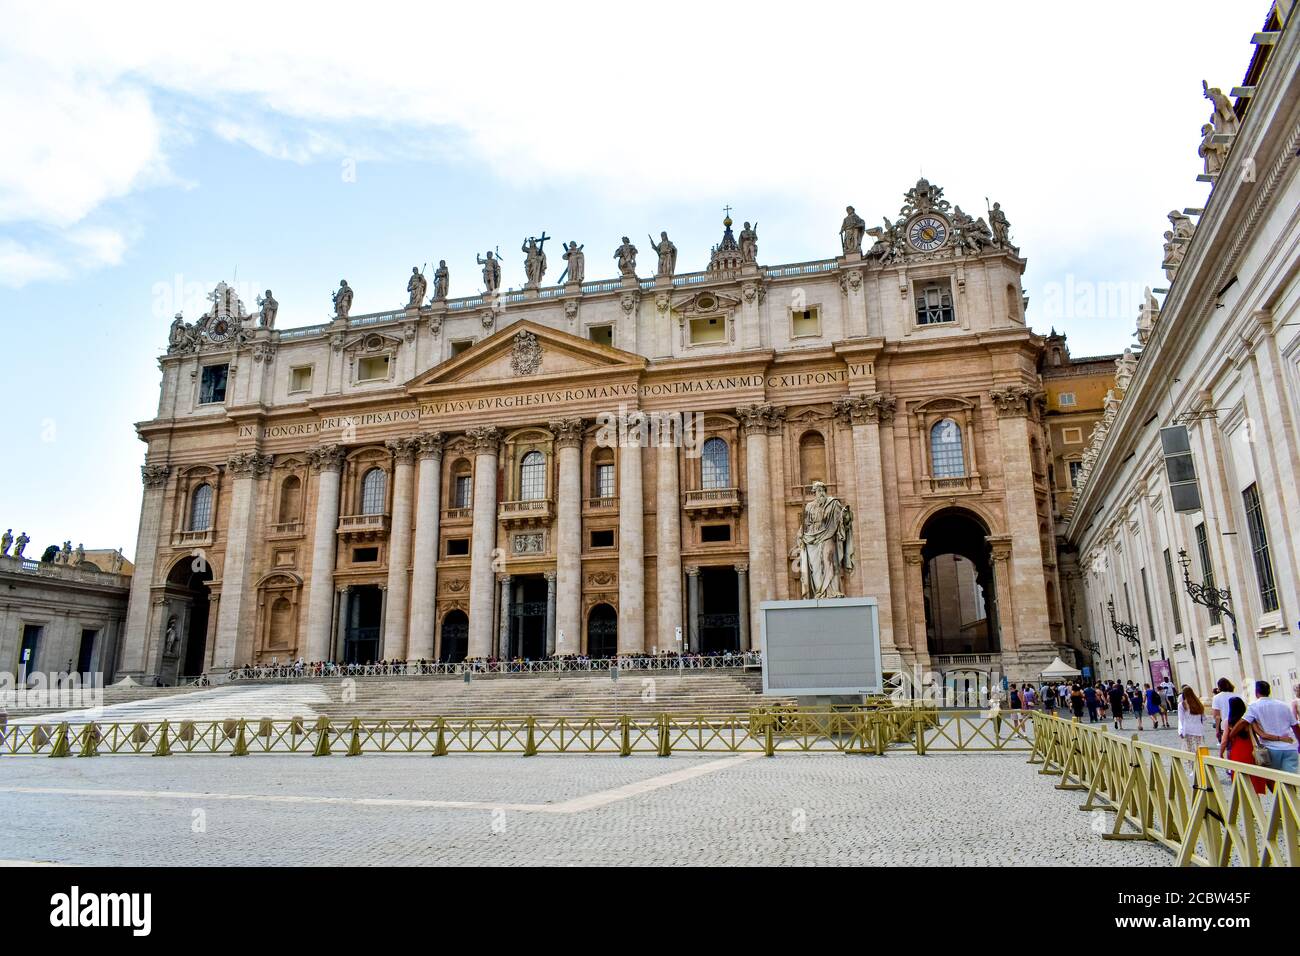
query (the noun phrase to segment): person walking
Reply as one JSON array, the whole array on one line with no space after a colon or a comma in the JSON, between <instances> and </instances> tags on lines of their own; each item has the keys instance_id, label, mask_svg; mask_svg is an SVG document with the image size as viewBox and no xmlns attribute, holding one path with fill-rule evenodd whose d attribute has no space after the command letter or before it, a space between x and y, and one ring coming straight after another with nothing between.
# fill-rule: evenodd
<instances>
[{"instance_id":1,"label":"person walking","mask_svg":"<svg viewBox=\"0 0 1300 956\"><path fill-rule=\"evenodd\" d=\"M1108 691L1108 696L1112 713L1114 729L1123 731L1123 713L1127 702L1123 687L1117 682L1111 682Z\"/></svg>"},{"instance_id":2,"label":"person walking","mask_svg":"<svg viewBox=\"0 0 1300 956\"><path fill-rule=\"evenodd\" d=\"M1241 697L1234 694L1228 700L1226 719L1219 750L1219 756L1246 765L1254 765L1254 739L1250 723L1245 720L1246 706ZM1266 784L1262 778L1248 774L1256 793L1261 795L1265 792ZM1229 770L1230 776L1235 772Z\"/></svg>"},{"instance_id":3,"label":"person walking","mask_svg":"<svg viewBox=\"0 0 1300 956\"><path fill-rule=\"evenodd\" d=\"M1083 692L1078 684L1074 684L1071 691L1070 698L1070 702L1074 717L1076 721L1082 718L1085 706L1085 698Z\"/></svg>"},{"instance_id":4,"label":"person walking","mask_svg":"<svg viewBox=\"0 0 1300 956\"><path fill-rule=\"evenodd\" d=\"M1184 750L1195 754L1203 744L1206 719L1204 706L1190 686L1183 685L1177 707L1178 733L1182 741Z\"/></svg>"},{"instance_id":5,"label":"person walking","mask_svg":"<svg viewBox=\"0 0 1300 956\"><path fill-rule=\"evenodd\" d=\"M1144 727L1142 716L1144 709L1143 697L1140 689L1130 681L1127 690L1130 706L1133 712L1137 724L1137 728L1140 732ZM1155 729L1154 722L1153 729Z\"/></svg>"},{"instance_id":6,"label":"person walking","mask_svg":"<svg viewBox=\"0 0 1300 956\"><path fill-rule=\"evenodd\" d=\"M1150 717L1154 729L1169 729L1167 715L1162 707L1159 694L1148 682L1144 687L1144 696L1147 713ZM1159 718L1160 724L1156 725Z\"/></svg>"},{"instance_id":7,"label":"person walking","mask_svg":"<svg viewBox=\"0 0 1300 956\"><path fill-rule=\"evenodd\" d=\"M1216 737L1221 742L1223 738L1223 733L1226 728L1225 721L1229 710L1230 700L1234 697L1241 698L1235 692L1235 688L1232 682L1224 676L1218 680L1216 686L1217 691L1212 698L1211 709Z\"/></svg>"},{"instance_id":8,"label":"person walking","mask_svg":"<svg viewBox=\"0 0 1300 956\"><path fill-rule=\"evenodd\" d=\"M1254 684L1256 700L1245 710L1243 721L1249 725L1268 754L1271 768L1285 772L1294 773L1300 772L1300 754L1297 750L1297 743L1300 739L1300 722L1295 719L1292 709L1285 704L1271 697L1271 687L1268 681L1258 680Z\"/></svg>"},{"instance_id":9,"label":"person walking","mask_svg":"<svg viewBox=\"0 0 1300 956\"><path fill-rule=\"evenodd\" d=\"M1097 723L1098 698L1096 690L1090 682L1083 690L1084 699L1089 715L1089 723Z\"/></svg>"}]
</instances>

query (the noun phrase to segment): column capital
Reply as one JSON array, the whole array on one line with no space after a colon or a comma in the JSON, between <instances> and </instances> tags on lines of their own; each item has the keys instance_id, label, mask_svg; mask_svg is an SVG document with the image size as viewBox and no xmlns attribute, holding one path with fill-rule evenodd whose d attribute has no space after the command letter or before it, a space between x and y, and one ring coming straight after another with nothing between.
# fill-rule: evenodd
<instances>
[{"instance_id":1,"label":"column capital","mask_svg":"<svg viewBox=\"0 0 1300 956\"><path fill-rule=\"evenodd\" d=\"M465 433L476 453L498 455L502 438L501 431L495 426L488 425L469 429Z\"/></svg>"},{"instance_id":2,"label":"column capital","mask_svg":"<svg viewBox=\"0 0 1300 956\"><path fill-rule=\"evenodd\" d=\"M544 571L543 576L548 585L554 584L557 577L557 571L551 570L549 571Z\"/></svg>"},{"instance_id":3,"label":"column capital","mask_svg":"<svg viewBox=\"0 0 1300 956\"><path fill-rule=\"evenodd\" d=\"M141 466L141 474L142 482L145 488L159 488L165 485L170 472L169 466L162 464L147 464Z\"/></svg>"},{"instance_id":4,"label":"column capital","mask_svg":"<svg viewBox=\"0 0 1300 956\"><path fill-rule=\"evenodd\" d=\"M413 439L418 445L418 457L422 459L441 459L444 447L444 436L442 432L434 431L419 434Z\"/></svg>"},{"instance_id":5,"label":"column capital","mask_svg":"<svg viewBox=\"0 0 1300 956\"><path fill-rule=\"evenodd\" d=\"M266 478L269 474L275 456L250 452L242 452L232 455L227 462L227 470L237 478Z\"/></svg>"},{"instance_id":6,"label":"column capital","mask_svg":"<svg viewBox=\"0 0 1300 956\"><path fill-rule=\"evenodd\" d=\"M734 565L735 572L739 575L745 575L748 573L749 567L748 563L738 563Z\"/></svg>"},{"instance_id":7,"label":"column capital","mask_svg":"<svg viewBox=\"0 0 1300 956\"><path fill-rule=\"evenodd\" d=\"M397 464L408 464L413 463L420 446L418 438L407 437L385 440L385 447L391 452Z\"/></svg>"},{"instance_id":8,"label":"column capital","mask_svg":"<svg viewBox=\"0 0 1300 956\"><path fill-rule=\"evenodd\" d=\"M834 414L843 422L854 425L889 423L893 420L897 402L895 397L882 393L873 393L854 396L847 396L836 400L833 405Z\"/></svg>"},{"instance_id":9,"label":"column capital","mask_svg":"<svg viewBox=\"0 0 1300 956\"><path fill-rule=\"evenodd\" d=\"M585 424L583 418L566 418L548 422L547 427L555 434L555 443L558 448L573 447L580 447L584 438Z\"/></svg>"},{"instance_id":10,"label":"column capital","mask_svg":"<svg viewBox=\"0 0 1300 956\"><path fill-rule=\"evenodd\" d=\"M700 566L686 566L683 571L689 576L698 576L700 572Z\"/></svg>"},{"instance_id":11,"label":"column capital","mask_svg":"<svg viewBox=\"0 0 1300 956\"><path fill-rule=\"evenodd\" d=\"M984 538L990 547L992 560L999 563L1005 562L1010 558L1012 550L1012 540L1010 535L991 536Z\"/></svg>"},{"instance_id":12,"label":"column capital","mask_svg":"<svg viewBox=\"0 0 1300 956\"><path fill-rule=\"evenodd\" d=\"M509 584L512 576L506 573L499 573L495 575L497 583L504 585Z\"/></svg>"},{"instance_id":13,"label":"column capital","mask_svg":"<svg viewBox=\"0 0 1300 956\"><path fill-rule=\"evenodd\" d=\"M1044 400L1044 393L1028 385L1018 385L989 391L999 418L1016 417L1028 417Z\"/></svg>"},{"instance_id":14,"label":"column capital","mask_svg":"<svg viewBox=\"0 0 1300 956\"><path fill-rule=\"evenodd\" d=\"M903 541L902 545L905 562L910 565L918 566L923 563L923 550L926 542L923 538Z\"/></svg>"},{"instance_id":15,"label":"column capital","mask_svg":"<svg viewBox=\"0 0 1300 956\"><path fill-rule=\"evenodd\" d=\"M308 450L307 456L310 467L314 472L340 471L346 453L344 449L336 444L323 444Z\"/></svg>"},{"instance_id":16,"label":"column capital","mask_svg":"<svg viewBox=\"0 0 1300 956\"><path fill-rule=\"evenodd\" d=\"M757 403L752 405L736 407L735 413L740 420L745 435L760 434L766 434L770 429L780 426L784 421L786 410L785 406L775 406L769 403Z\"/></svg>"}]
</instances>

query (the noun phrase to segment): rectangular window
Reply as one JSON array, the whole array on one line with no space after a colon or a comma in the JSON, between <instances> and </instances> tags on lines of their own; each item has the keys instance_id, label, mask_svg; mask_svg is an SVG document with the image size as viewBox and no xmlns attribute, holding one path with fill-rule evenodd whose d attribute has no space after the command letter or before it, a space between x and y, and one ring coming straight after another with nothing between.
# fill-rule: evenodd
<instances>
[{"instance_id":1,"label":"rectangular window","mask_svg":"<svg viewBox=\"0 0 1300 956\"><path fill-rule=\"evenodd\" d=\"M354 563L370 563L378 561L379 557L379 549L376 547L354 548L352 559Z\"/></svg>"},{"instance_id":2,"label":"rectangular window","mask_svg":"<svg viewBox=\"0 0 1300 956\"><path fill-rule=\"evenodd\" d=\"M290 368L290 374L289 393L310 391L312 386L313 366L300 366Z\"/></svg>"},{"instance_id":3,"label":"rectangular window","mask_svg":"<svg viewBox=\"0 0 1300 956\"><path fill-rule=\"evenodd\" d=\"M615 543L614 532L611 528L606 530L594 530L590 532L590 540L592 548L613 548Z\"/></svg>"},{"instance_id":4,"label":"rectangular window","mask_svg":"<svg viewBox=\"0 0 1300 956\"><path fill-rule=\"evenodd\" d=\"M818 307L813 307L802 311L792 311L791 322L791 334L793 338L804 337L815 337L821 335L820 316L820 311Z\"/></svg>"},{"instance_id":5,"label":"rectangular window","mask_svg":"<svg viewBox=\"0 0 1300 956\"><path fill-rule=\"evenodd\" d=\"M596 482L597 486L596 497L607 498L615 496L615 466L611 463L601 463L596 466Z\"/></svg>"},{"instance_id":6,"label":"rectangular window","mask_svg":"<svg viewBox=\"0 0 1300 956\"><path fill-rule=\"evenodd\" d=\"M730 542L731 538L731 530L730 525L705 525L701 526L700 537L702 543Z\"/></svg>"},{"instance_id":7,"label":"rectangular window","mask_svg":"<svg viewBox=\"0 0 1300 956\"><path fill-rule=\"evenodd\" d=\"M1064 444L1083 444L1083 434L1081 428L1065 428L1062 432L1062 439Z\"/></svg>"},{"instance_id":8,"label":"rectangular window","mask_svg":"<svg viewBox=\"0 0 1300 956\"><path fill-rule=\"evenodd\" d=\"M955 319L952 300L951 283L947 280L927 284L917 292L915 297L917 321L917 325L927 325L953 323Z\"/></svg>"},{"instance_id":9,"label":"rectangular window","mask_svg":"<svg viewBox=\"0 0 1300 956\"><path fill-rule=\"evenodd\" d=\"M456 356L461 354L468 350L474 343L472 339L453 341L451 344L451 355Z\"/></svg>"},{"instance_id":10,"label":"rectangular window","mask_svg":"<svg viewBox=\"0 0 1300 956\"><path fill-rule=\"evenodd\" d=\"M454 478L453 508L464 509L471 507L472 493L472 475L459 475Z\"/></svg>"},{"instance_id":11,"label":"rectangular window","mask_svg":"<svg viewBox=\"0 0 1300 956\"><path fill-rule=\"evenodd\" d=\"M1082 461L1068 461L1069 471L1069 479L1071 488L1077 489L1079 476L1082 470Z\"/></svg>"},{"instance_id":12,"label":"rectangular window","mask_svg":"<svg viewBox=\"0 0 1300 956\"><path fill-rule=\"evenodd\" d=\"M589 339L593 342L612 347L613 345L613 327L609 325L590 327L588 331Z\"/></svg>"},{"instance_id":13,"label":"rectangular window","mask_svg":"<svg viewBox=\"0 0 1300 956\"><path fill-rule=\"evenodd\" d=\"M1160 434L1162 449L1174 512L1187 513L1202 510L1194 461L1191 450L1188 430L1185 425L1162 427Z\"/></svg>"},{"instance_id":14,"label":"rectangular window","mask_svg":"<svg viewBox=\"0 0 1300 956\"><path fill-rule=\"evenodd\" d=\"M693 318L690 323L690 344L705 344L725 341L726 335L725 319L720 316Z\"/></svg>"},{"instance_id":15,"label":"rectangular window","mask_svg":"<svg viewBox=\"0 0 1300 956\"><path fill-rule=\"evenodd\" d=\"M226 398L228 371L228 364L206 366L202 369L199 396L199 404L212 404L223 403Z\"/></svg>"},{"instance_id":16,"label":"rectangular window","mask_svg":"<svg viewBox=\"0 0 1300 956\"><path fill-rule=\"evenodd\" d=\"M1194 530L1204 587L1212 588L1216 585L1208 547L1208 540L1204 523L1199 523ZM1217 625L1221 623L1222 616L1220 611L1215 607L1208 608L1211 625Z\"/></svg>"},{"instance_id":17,"label":"rectangular window","mask_svg":"<svg viewBox=\"0 0 1300 956\"><path fill-rule=\"evenodd\" d=\"M1264 522L1261 503L1256 484L1252 483L1242 493L1260 597L1263 612L1267 613L1278 609L1279 605L1266 528Z\"/></svg>"},{"instance_id":18,"label":"rectangular window","mask_svg":"<svg viewBox=\"0 0 1300 956\"><path fill-rule=\"evenodd\" d=\"M358 364L357 382L364 382L384 380L388 378L390 363L390 356L386 355L370 356L361 359Z\"/></svg>"},{"instance_id":19,"label":"rectangular window","mask_svg":"<svg viewBox=\"0 0 1300 956\"><path fill-rule=\"evenodd\" d=\"M1058 405L1063 407L1076 405L1076 397L1074 393L1070 392L1063 392L1058 395Z\"/></svg>"},{"instance_id":20,"label":"rectangular window","mask_svg":"<svg viewBox=\"0 0 1300 956\"><path fill-rule=\"evenodd\" d=\"M1163 552L1163 558L1173 617L1174 630L1175 634L1182 634L1181 612L1178 604L1176 583L1169 549L1165 548Z\"/></svg>"},{"instance_id":21,"label":"rectangular window","mask_svg":"<svg viewBox=\"0 0 1300 956\"><path fill-rule=\"evenodd\" d=\"M447 556L467 556L469 553L469 538L448 538L446 546L446 552Z\"/></svg>"}]
</instances>

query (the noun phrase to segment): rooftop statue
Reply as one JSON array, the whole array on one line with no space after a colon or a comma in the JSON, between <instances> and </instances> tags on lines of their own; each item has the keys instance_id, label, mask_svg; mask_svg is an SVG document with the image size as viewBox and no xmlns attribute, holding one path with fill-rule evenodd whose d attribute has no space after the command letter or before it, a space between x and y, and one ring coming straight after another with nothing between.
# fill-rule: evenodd
<instances>
[{"instance_id":1,"label":"rooftop statue","mask_svg":"<svg viewBox=\"0 0 1300 956\"><path fill-rule=\"evenodd\" d=\"M525 254L525 270L527 286L535 288L541 285L547 266L547 260L544 251L544 243L549 238L544 231L541 237L528 237L520 248Z\"/></svg>"},{"instance_id":2,"label":"rooftop statue","mask_svg":"<svg viewBox=\"0 0 1300 956\"><path fill-rule=\"evenodd\" d=\"M14 540L12 533L12 529L7 529L0 537L0 556L9 557L9 552Z\"/></svg>"},{"instance_id":3,"label":"rooftop statue","mask_svg":"<svg viewBox=\"0 0 1300 956\"><path fill-rule=\"evenodd\" d=\"M353 291L345 279L340 281L338 290L333 293L332 298L336 317L342 319L348 318L353 300Z\"/></svg>"},{"instance_id":4,"label":"rooftop statue","mask_svg":"<svg viewBox=\"0 0 1300 956\"><path fill-rule=\"evenodd\" d=\"M257 303L261 309L259 325L268 329L273 329L278 311L278 301L273 297L271 289L266 289L264 297L259 297Z\"/></svg>"},{"instance_id":5,"label":"rooftop statue","mask_svg":"<svg viewBox=\"0 0 1300 956\"><path fill-rule=\"evenodd\" d=\"M422 274L422 269L413 266L411 276L408 281L407 290L409 295L407 309L418 309L423 303L427 285L427 281Z\"/></svg>"},{"instance_id":6,"label":"rooftop statue","mask_svg":"<svg viewBox=\"0 0 1300 956\"><path fill-rule=\"evenodd\" d=\"M623 235L621 245L615 250L614 257L618 262L619 271L622 276L636 278L636 259L638 252L635 246L631 244L629 237Z\"/></svg>"},{"instance_id":7,"label":"rooftop statue","mask_svg":"<svg viewBox=\"0 0 1300 956\"><path fill-rule=\"evenodd\" d=\"M1009 237L1009 221L1002 210L999 202L994 202L989 213L989 223L993 238L993 244L1000 247L1011 248Z\"/></svg>"},{"instance_id":8,"label":"rooftop statue","mask_svg":"<svg viewBox=\"0 0 1300 956\"><path fill-rule=\"evenodd\" d=\"M751 227L750 222L745 222L738 238L742 261L748 263L756 263L757 257L757 222Z\"/></svg>"},{"instance_id":9,"label":"rooftop statue","mask_svg":"<svg viewBox=\"0 0 1300 956\"><path fill-rule=\"evenodd\" d=\"M840 233L843 255L861 254L863 237L866 231L865 221L856 214L854 206L846 206L846 215L842 222Z\"/></svg>"},{"instance_id":10,"label":"rooftop statue","mask_svg":"<svg viewBox=\"0 0 1300 956\"><path fill-rule=\"evenodd\" d=\"M14 557L21 559L25 548L30 541L30 539L25 532L20 532L14 543Z\"/></svg>"},{"instance_id":11,"label":"rooftop statue","mask_svg":"<svg viewBox=\"0 0 1300 956\"><path fill-rule=\"evenodd\" d=\"M585 254L583 250L586 244L580 245L574 240L568 244L562 257L566 262L566 270L561 276L561 283L567 275L567 281L571 283L581 283L585 277Z\"/></svg>"},{"instance_id":12,"label":"rooftop statue","mask_svg":"<svg viewBox=\"0 0 1300 956\"><path fill-rule=\"evenodd\" d=\"M670 277L675 274L675 269L677 257L677 248L668 237L666 231L661 231L661 240L657 245L651 236L648 236L651 247L658 257L657 276Z\"/></svg>"},{"instance_id":13,"label":"rooftop statue","mask_svg":"<svg viewBox=\"0 0 1300 956\"><path fill-rule=\"evenodd\" d=\"M445 260L440 260L438 267L434 272L433 289L432 299L436 301L446 299L447 297L449 282L449 272Z\"/></svg>"},{"instance_id":14,"label":"rooftop statue","mask_svg":"<svg viewBox=\"0 0 1300 956\"><path fill-rule=\"evenodd\" d=\"M495 293L500 286L501 274L499 260L495 258L493 252L488 251L485 258L476 256L476 262L483 266L482 275L485 288L488 293Z\"/></svg>"}]
</instances>

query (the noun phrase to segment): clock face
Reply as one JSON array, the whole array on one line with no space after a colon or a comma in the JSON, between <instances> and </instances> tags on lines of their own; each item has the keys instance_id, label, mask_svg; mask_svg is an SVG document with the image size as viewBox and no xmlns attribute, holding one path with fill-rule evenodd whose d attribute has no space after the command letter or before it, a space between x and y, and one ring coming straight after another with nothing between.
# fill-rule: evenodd
<instances>
[{"instance_id":1,"label":"clock face","mask_svg":"<svg viewBox=\"0 0 1300 956\"><path fill-rule=\"evenodd\" d=\"M943 245L948 237L948 226L943 220L933 216L922 216L912 222L908 230L908 239L911 245L916 249L923 252L933 251Z\"/></svg>"},{"instance_id":2,"label":"clock face","mask_svg":"<svg viewBox=\"0 0 1300 956\"><path fill-rule=\"evenodd\" d=\"M209 326L208 333L210 339L215 342L222 342L227 338L230 332L230 325L227 319L223 318L218 318Z\"/></svg>"}]
</instances>

